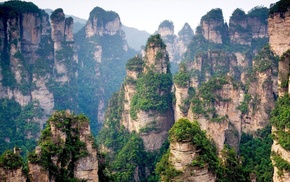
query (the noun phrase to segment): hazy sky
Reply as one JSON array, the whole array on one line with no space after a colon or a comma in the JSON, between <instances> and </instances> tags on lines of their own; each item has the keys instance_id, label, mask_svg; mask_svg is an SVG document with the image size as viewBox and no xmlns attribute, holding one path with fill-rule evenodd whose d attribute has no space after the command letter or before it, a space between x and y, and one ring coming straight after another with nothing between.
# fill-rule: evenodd
<instances>
[{"instance_id":1,"label":"hazy sky","mask_svg":"<svg viewBox=\"0 0 290 182\"><path fill-rule=\"evenodd\" d=\"M49 8L51 9L62 8L67 15L74 15L84 19L88 19L90 11L95 7L98 6L106 10L111 10L117 12L121 19L122 24L130 27L134 27L140 30L145 30L152 34L157 30L160 23L164 20L169 20L173 21L175 28L175 33L178 33L185 23L188 22L194 31L199 24L201 17L214 8L222 8L225 21L228 22L229 18L234 10L237 8L243 9L246 13L254 7L259 6L270 7L270 4L277 2L279 0L30 0L35 4L42 9ZM1 3L5 1L0 0Z\"/></svg>"}]
</instances>

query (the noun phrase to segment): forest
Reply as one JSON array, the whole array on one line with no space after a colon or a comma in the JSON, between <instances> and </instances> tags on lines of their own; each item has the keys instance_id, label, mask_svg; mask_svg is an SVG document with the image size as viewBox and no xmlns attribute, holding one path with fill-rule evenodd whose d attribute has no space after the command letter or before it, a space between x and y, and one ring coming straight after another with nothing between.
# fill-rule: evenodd
<instances>
[{"instance_id":1,"label":"forest","mask_svg":"<svg viewBox=\"0 0 290 182\"><path fill-rule=\"evenodd\" d=\"M156 32L148 37L140 46L142 50L133 49L126 35L128 30L122 29L121 18L117 12L105 10L97 6L92 9L85 24L81 24L78 20L67 16L62 8L55 9L49 13L31 2L15 0L0 3L0 177L0 181L28 181L53 181L132 182L184 181L235 182L287 182L290 177L290 90L289 86L290 64L289 30L290 24L290 0L281 0L268 7L260 6L254 7L248 12L238 8L232 12L228 24L224 20L223 10L219 8L213 9L200 18L200 23L194 30L186 23L181 31L174 34L174 22L167 20L161 22ZM74 32L73 25L83 25L78 31Z\"/></svg>"}]
</instances>

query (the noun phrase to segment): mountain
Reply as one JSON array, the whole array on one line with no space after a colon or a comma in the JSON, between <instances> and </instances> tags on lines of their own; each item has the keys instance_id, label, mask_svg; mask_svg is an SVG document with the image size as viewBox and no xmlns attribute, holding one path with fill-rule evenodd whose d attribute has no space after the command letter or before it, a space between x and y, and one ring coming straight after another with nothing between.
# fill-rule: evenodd
<instances>
[{"instance_id":1,"label":"mountain","mask_svg":"<svg viewBox=\"0 0 290 182\"><path fill-rule=\"evenodd\" d=\"M150 35L148 32L139 30L135 28L131 27L130 27L123 25L122 28L126 35L126 39L128 43L129 46L137 51L139 51L145 46L144 44Z\"/></svg>"},{"instance_id":2,"label":"mountain","mask_svg":"<svg viewBox=\"0 0 290 182\"><path fill-rule=\"evenodd\" d=\"M225 24L221 9L213 9L201 18L200 25L197 27L192 39L188 46L184 56L185 61L180 64L180 70L173 76L176 102L174 104L176 127L174 130L186 132L185 123L178 125L179 121L186 118L190 121L196 121L200 126L201 130L205 131L208 138L215 144L217 152L221 159L217 160L218 165L223 166L223 169L217 169L208 161L208 157L203 158L204 153L203 150L193 149L197 146L195 142L188 144L186 139L177 144L175 140L170 142L169 156L168 163L181 173L174 176L173 179L183 180L196 179L207 181L215 181L220 179L227 180L235 180L235 175L240 175L238 178L243 178L250 180L250 169L248 170L246 166L230 166L230 161L240 161L234 154L245 150L243 142L247 143L249 140L245 141L244 136L248 135L253 136L258 136L257 131L262 130L270 124L270 111L274 106L274 95L276 94L273 86L277 79L277 74L278 58L270 51L269 46L263 47L268 41L267 26L267 21L264 21L263 17L267 16L269 9L261 7L256 7L247 14L241 10L238 9L234 11L231 17L229 26ZM259 180L266 175L271 179L271 166L265 170L264 174L254 173L255 178ZM184 167L180 167L180 161L187 157L196 163L196 166L186 165L183 160ZM271 143L267 143L264 156L268 156L267 160L270 164L270 147ZM233 171L238 170L239 174L235 172L231 174L226 170L229 166ZM164 173L161 171L162 178L168 178L169 173ZM256 168L264 168L263 166L256 165ZM189 171L195 171L191 177ZM202 180L200 172L201 170L204 177ZM187 155L187 150L192 154ZM243 25L246 29L239 27ZM202 156L196 158L191 156ZM239 153L242 156L247 154ZM184 149L180 147L184 145Z\"/></svg>"},{"instance_id":3,"label":"mountain","mask_svg":"<svg viewBox=\"0 0 290 182\"><path fill-rule=\"evenodd\" d=\"M290 149L288 145L289 139L289 135L288 128L289 118L287 113L289 113L289 102L290 100L289 95L290 91L289 80L289 62L290 64L289 55L289 44L287 43L290 37L286 32L288 31L288 24L290 16L289 11L290 3L289 1L281 0L272 6L270 10L270 14L268 19L269 25L269 43L271 48L275 54L279 56L278 81L278 89L279 97L275 106L272 112L272 129L273 141L271 157L272 162L274 166L274 170L273 181L277 182L281 182L288 181L290 176L290 171L288 167L290 166L290 160L289 156L290 152Z\"/></svg>"},{"instance_id":4,"label":"mountain","mask_svg":"<svg viewBox=\"0 0 290 182\"><path fill-rule=\"evenodd\" d=\"M10 1L1 4L0 30L1 38L1 64L0 95L2 108L0 112L2 119L0 123L2 128L0 132L1 152L16 146L20 146L25 154L36 146L36 141L44 124L53 111L68 109L77 113L84 113L90 118L93 132L97 132L98 121L102 121L103 115L107 101L119 87L125 75L125 68L126 60L136 52L129 50L125 38L124 33L121 29L121 23L117 14L113 13L117 19L108 19L105 10L96 7L86 25L77 35L73 36L73 21L71 17L66 18L62 9L56 9L50 16L31 2ZM104 26L112 21L119 22L117 27L110 27L102 31L95 31L97 26ZM97 17L104 20L96 22Z\"/></svg>"},{"instance_id":5,"label":"mountain","mask_svg":"<svg viewBox=\"0 0 290 182\"><path fill-rule=\"evenodd\" d=\"M138 181L143 180L153 175L155 160L162 152L160 151L168 136L168 131L174 123L173 109L171 104L172 100L171 87L172 89L172 76L169 67L169 58L165 48L166 47L159 34L148 37L144 58L139 55L129 59L126 65L127 74L124 82L121 87L120 91L113 96L109 103L105 119L104 126L100 132L97 139L102 152L111 152L113 156L109 162L108 168L112 174L112 178L118 181ZM126 160L130 165L126 166L120 165Z\"/></svg>"},{"instance_id":6,"label":"mountain","mask_svg":"<svg viewBox=\"0 0 290 182\"><path fill-rule=\"evenodd\" d=\"M95 7L90 13L90 17L86 24L75 36L75 40L78 47L79 66L78 71L78 93L79 109L81 113L85 113L91 120L93 134L97 134L98 126L101 126L104 121L104 116L108 100L119 88L126 74L125 65L127 60L137 52L129 48L125 38L125 34L123 30L119 15L115 12L111 11L106 11L99 7Z\"/></svg>"},{"instance_id":7,"label":"mountain","mask_svg":"<svg viewBox=\"0 0 290 182\"><path fill-rule=\"evenodd\" d=\"M128 45L119 15L115 12L96 7L89 13L89 18L78 32L73 34L74 21L72 17L67 17L61 8L54 10L50 16L31 2L9 1L0 4L0 125L0 149L3 153L0 157L0 181L196 181L288 181L290 172L288 120L289 122L289 45L288 24L290 4L288 0L282 0L272 5L270 9L263 7L255 7L247 13L238 8L232 13L228 24L224 22L223 11L218 8L211 10L202 17L194 33L189 25L185 24L181 31L175 34L173 22L166 20L161 23L155 35L149 36L140 55ZM172 76L172 66L179 64L176 73Z\"/></svg>"},{"instance_id":8,"label":"mountain","mask_svg":"<svg viewBox=\"0 0 290 182\"><path fill-rule=\"evenodd\" d=\"M73 32L73 33L77 33L81 28L85 26L87 20L71 15L64 15L67 17L72 17L74 21ZM48 9L44 9L45 12L49 15L51 15L53 11L54 10Z\"/></svg>"},{"instance_id":9,"label":"mountain","mask_svg":"<svg viewBox=\"0 0 290 182\"><path fill-rule=\"evenodd\" d=\"M156 33L160 34L167 47L167 50L170 58L171 64L171 69L172 73L176 73L178 70L178 65L183 59L183 54L186 52L188 44L189 44L194 34L194 33L189 24L187 23L184 24L183 28L179 31L177 35L175 35L174 30L174 23L168 20L165 20L159 25L158 30Z\"/></svg>"}]
</instances>

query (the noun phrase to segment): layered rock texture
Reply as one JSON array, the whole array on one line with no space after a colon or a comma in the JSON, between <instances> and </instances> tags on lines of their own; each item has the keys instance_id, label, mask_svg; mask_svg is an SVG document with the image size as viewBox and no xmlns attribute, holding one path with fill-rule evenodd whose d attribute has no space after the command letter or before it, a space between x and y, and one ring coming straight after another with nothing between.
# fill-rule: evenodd
<instances>
[{"instance_id":1,"label":"layered rock texture","mask_svg":"<svg viewBox=\"0 0 290 182\"><path fill-rule=\"evenodd\" d=\"M131 180L138 181L146 178L152 174L154 167L154 163L147 162L152 160L150 153L154 152L157 155L159 155L159 150L167 139L169 130L174 122L173 110L171 105L172 99L171 91L172 85L172 78L169 67L169 58L165 47L166 47L159 34L149 37L146 45L144 58L138 55L128 60L126 67L127 75L119 93L112 98L109 104L103 129L101 131L99 137L99 143L105 152L111 153L115 156L113 161L111 162L114 176L125 181ZM118 166L119 163L125 160L130 161L131 166ZM136 156L136 159L131 157L131 155ZM143 160L137 160L141 156ZM130 175L123 175L125 173Z\"/></svg>"},{"instance_id":2,"label":"layered rock texture","mask_svg":"<svg viewBox=\"0 0 290 182\"><path fill-rule=\"evenodd\" d=\"M56 109L68 109L77 110L77 69L78 59L75 47L72 30L73 22L73 18L66 18L62 9L57 9L52 13L50 17L42 10L32 3L17 1L11 1L1 4L1 10L0 25L1 29L0 33L1 41L1 77L0 90L1 103L5 105L5 102L8 102L18 109L13 117L6 118L16 126L15 131L7 132L1 136L1 143L6 143L6 147L1 150L8 149L8 145L16 145L31 148L39 136L39 132L49 115ZM14 144L15 140L23 140L23 143ZM26 139L32 140L29 144L24 144ZM3 128L6 128L5 123L2 123ZM21 136L24 139L16 139ZM13 109L12 105L8 106Z\"/></svg>"},{"instance_id":3,"label":"layered rock texture","mask_svg":"<svg viewBox=\"0 0 290 182\"><path fill-rule=\"evenodd\" d=\"M274 166L273 182L284 182L289 181L290 171L285 166L290 166L290 150L285 143L289 142L289 125L288 127L289 118L283 114L285 110L289 110L289 82L289 71L290 73L289 64L289 39L290 37L288 33L289 29L290 13L289 9L290 5L288 1L279 1L271 7L270 12L271 12L268 19L269 27L269 42L271 49L274 53L280 57L278 70L278 89L279 97L277 103L273 112L272 113L272 133L274 137L274 142L272 146L272 154L271 158ZM284 164L283 168L282 164Z\"/></svg>"},{"instance_id":4,"label":"layered rock texture","mask_svg":"<svg viewBox=\"0 0 290 182\"><path fill-rule=\"evenodd\" d=\"M201 126L214 141L219 152L223 149L225 144L235 148L238 151L240 137L243 132L253 134L259 129L263 128L269 124L269 111L274 107L273 86L277 73L277 60L268 47L265 48L257 54L263 44L267 42L267 24L260 16L253 17L259 12L263 15L267 15L268 10L264 8L255 8L246 15L242 10L236 9L230 19L229 29L224 23L221 9L216 9L212 10L202 17L200 26L198 28L193 40L189 45L186 54L187 58L187 62L180 67L180 71L174 76L175 94L176 101L175 106L175 120L185 117L191 120L198 120ZM237 35L242 26L244 35ZM247 47L253 51L246 52ZM227 49L228 45L232 49ZM261 28L252 28L259 26Z\"/></svg>"},{"instance_id":5,"label":"layered rock texture","mask_svg":"<svg viewBox=\"0 0 290 182\"><path fill-rule=\"evenodd\" d=\"M168 55L161 39L158 37L151 37L151 40L148 40L143 60L139 57L134 58L127 63L127 80L135 80L132 82L128 82L124 84L125 94L125 99L127 102L123 107L128 110L124 112L123 116L122 123L130 132L135 131L140 133L145 145L145 149L151 151L159 149L167 137L167 131L171 128L173 121L173 111L169 104L171 100L170 97L170 89L171 85ZM151 87L152 91L145 91L140 89L142 88ZM143 74L143 78L138 78L138 74ZM133 61L136 61L135 66ZM139 70L134 68L139 67ZM135 81L138 84L134 84ZM156 80L158 78L161 80Z\"/></svg>"},{"instance_id":6,"label":"layered rock texture","mask_svg":"<svg viewBox=\"0 0 290 182\"><path fill-rule=\"evenodd\" d=\"M79 60L79 65L80 65L78 77L78 84L82 86L79 89L79 105L80 111L86 113L92 121L92 126L94 127L93 132L96 133L98 123L99 121L99 125L104 122L105 109L107 102L114 92L118 90L125 76L125 65L127 60L134 55L134 51L128 48L128 45L125 39L125 34L123 30L119 15L117 13L110 11L106 11L100 7L96 7L90 12L90 16L84 28L76 34L76 42L78 46Z\"/></svg>"},{"instance_id":7,"label":"layered rock texture","mask_svg":"<svg viewBox=\"0 0 290 182\"><path fill-rule=\"evenodd\" d=\"M173 22L172 22L168 20L164 20L159 26L157 33L160 34L163 40L166 45L166 49L168 52L173 72L175 72L178 70L175 70L177 65L178 64L182 61L182 57L185 52L186 52L188 44L189 44L194 34L193 30L192 29L188 23L185 23L183 27L178 33L179 34L175 35Z\"/></svg>"},{"instance_id":8,"label":"layered rock texture","mask_svg":"<svg viewBox=\"0 0 290 182\"><path fill-rule=\"evenodd\" d=\"M97 7L92 11L86 26L75 36L77 40L75 44L73 32L73 19L66 16L61 8L55 10L49 15L32 3L17 1L11 1L1 4L0 29L1 54L0 75L0 102L5 109L0 112L4 121L6 120L10 122L1 122L2 131L0 132L1 152L15 146L22 146L30 150L35 146L39 133L48 117L55 110L69 109L78 112L85 113L91 119L94 133L98 130L97 121L103 122L106 103L111 96L119 87L125 75L125 62L133 53L128 48L124 33L121 29L121 23L118 14L106 11ZM13 116L7 113L14 111ZM25 139L29 141L25 145Z\"/></svg>"}]
</instances>

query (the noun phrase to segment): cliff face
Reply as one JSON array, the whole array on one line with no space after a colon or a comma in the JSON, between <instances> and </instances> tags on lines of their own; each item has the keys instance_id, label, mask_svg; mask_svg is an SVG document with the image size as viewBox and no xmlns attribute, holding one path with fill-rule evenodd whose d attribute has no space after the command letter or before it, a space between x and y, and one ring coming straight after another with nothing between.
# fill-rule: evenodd
<instances>
[{"instance_id":1,"label":"cliff face","mask_svg":"<svg viewBox=\"0 0 290 182\"><path fill-rule=\"evenodd\" d=\"M215 163L218 159L215 149L211 143L206 137L206 134L202 131L197 122L192 123L188 120L184 118L177 120L169 132L169 136L170 146L168 152L165 154L157 165L156 171L160 174L162 181L166 181L170 180L175 181L217 181L215 171L217 166L214 167Z\"/></svg>"},{"instance_id":2,"label":"cliff face","mask_svg":"<svg viewBox=\"0 0 290 182\"><path fill-rule=\"evenodd\" d=\"M125 40L125 36L119 16L117 13L110 11L106 11L99 7L95 7L90 13L90 16L84 28L77 33L76 38L76 43L78 46L80 68L79 69L79 83L81 86L79 94L80 110L86 113L92 121L92 125L94 126L93 132L96 133L97 126L104 122L105 111L105 107L110 97L118 90L125 75L125 65L127 60L134 55L134 51L130 50Z\"/></svg>"},{"instance_id":3,"label":"cliff face","mask_svg":"<svg viewBox=\"0 0 290 182\"><path fill-rule=\"evenodd\" d=\"M15 118L19 118L23 122L20 126L16 120L11 120L7 118L11 126L12 125L18 125L10 134L6 132L2 135L5 138L1 138L1 143L5 143L5 147L1 149L1 153L11 145L15 145L15 136L20 137L19 140L24 141L33 138L37 138L39 135L39 130L47 117L46 114L51 114L54 104L53 94L48 88L46 81L53 76L49 73L45 74L39 74L42 70L43 66L38 67L43 59L49 61L53 60L51 50L47 50L46 55L40 55L44 45L50 45L50 25L48 15L39 9L33 3L21 2L6 2L0 5L1 12L0 21L1 64L0 83L0 93L1 103L3 104L5 100L13 104L14 106L19 105L18 112L16 108ZM24 114L28 112L36 113L34 114L36 115L28 116ZM25 127L30 124L34 129ZM40 109L38 115L35 111ZM21 111L23 111L21 116ZM4 128L6 127L4 123Z\"/></svg>"},{"instance_id":4,"label":"cliff face","mask_svg":"<svg viewBox=\"0 0 290 182\"><path fill-rule=\"evenodd\" d=\"M22 171L22 168L17 169L13 170L7 170L0 168L0 179L1 181L10 182L21 182L26 181L26 175L25 177Z\"/></svg>"},{"instance_id":5,"label":"cliff face","mask_svg":"<svg viewBox=\"0 0 290 182\"><path fill-rule=\"evenodd\" d=\"M182 175L177 177L176 176L176 180L185 181L195 181L208 182L212 182L216 181L216 176L208 170L208 167L201 168L195 167L189 167L192 163L192 161L196 160L198 157L198 149L191 144L191 142L188 142L184 141L186 142L181 142L171 143L170 146L170 153L169 160L173 165L174 168L179 171L182 171Z\"/></svg>"},{"instance_id":6,"label":"cliff face","mask_svg":"<svg viewBox=\"0 0 290 182\"><path fill-rule=\"evenodd\" d=\"M96 148L93 147L93 137L92 137L88 120L85 116L81 115L77 116L67 111L65 112L57 112L49 119L47 128L42 133L41 141L42 145L37 147L36 148L35 153L29 156L29 177L31 181L57 181L61 179L79 179L94 182L98 182L98 165ZM62 171L65 171L71 175L65 175ZM48 142L50 145L43 145L43 144ZM55 152L59 150L63 152ZM65 129L69 127L69 130Z\"/></svg>"},{"instance_id":7,"label":"cliff face","mask_svg":"<svg viewBox=\"0 0 290 182\"><path fill-rule=\"evenodd\" d=\"M132 109L133 111L135 106L142 103L135 103L138 95L145 91L138 90L138 80L144 79L143 83L145 87L149 87L150 82L146 83L145 79L154 79L150 76L157 75L153 77L157 77L159 74L161 80L163 75L165 76L170 74L169 67L169 61L167 52L163 45L165 43L157 41L163 40L155 40L154 41L152 37L152 42L148 42L145 52L145 56L142 58L138 57L138 56L130 60L127 64L127 75L126 80L132 80L125 82L124 87L124 96L126 101L124 105L124 110L122 118L122 124L131 132L135 131L138 133L140 133L144 143L145 149L149 151L154 151L160 148L167 137L167 133L171 126L173 122L173 114L172 109L170 106L162 112L158 111L158 108L154 109L141 109L136 110L134 116L132 114ZM159 83L162 85L152 89L158 89L152 92L157 92L155 97L167 97L170 92L170 84L166 91L162 86L163 83ZM141 74L147 75L148 78L137 78ZM143 98L146 100L150 100L153 98ZM151 95L156 93L147 93ZM163 81L169 81L163 79ZM142 97L147 97L143 95Z\"/></svg>"},{"instance_id":8,"label":"cliff face","mask_svg":"<svg viewBox=\"0 0 290 182\"><path fill-rule=\"evenodd\" d=\"M224 39L224 37L227 33L227 27L224 23L222 12L222 10L220 9L213 9L204 16L201 19L200 25L201 27L201 32L204 38L209 41L212 42L220 44L223 43Z\"/></svg>"},{"instance_id":9,"label":"cliff face","mask_svg":"<svg viewBox=\"0 0 290 182\"><path fill-rule=\"evenodd\" d=\"M268 19L269 24L268 28L269 32L269 42L271 49L274 53L280 57L278 69L278 89L279 97L276 105L273 111L272 116L272 133L274 137L274 141L272 147L272 152L271 159L274 166L273 182L285 182L289 180L290 173L289 169L282 166L281 163L288 166L290 165L290 159L289 157L290 153L289 148L284 144L290 140L284 136L289 136L288 121L283 114L283 110L289 108L289 98L287 94L289 91L289 61L289 40L290 36L286 33L289 29L290 13L289 8L289 4L283 4L283 1L280 1L273 5L271 9L271 13Z\"/></svg>"},{"instance_id":10,"label":"cliff face","mask_svg":"<svg viewBox=\"0 0 290 182\"><path fill-rule=\"evenodd\" d=\"M178 36L174 34L174 27L173 22L172 22L168 20L164 20L159 26L157 33L160 34L163 40L166 45L166 49L169 55L170 61L173 66L173 71L176 71L175 64L179 64L181 62L182 56L186 51L187 50L187 46L190 42L190 41L194 34L192 29L191 28L188 23L185 23L185 24L182 29L178 32Z\"/></svg>"},{"instance_id":11,"label":"cliff face","mask_svg":"<svg viewBox=\"0 0 290 182\"><path fill-rule=\"evenodd\" d=\"M278 81L279 91L278 89L279 95L279 96L283 96L284 93L288 92L289 88L289 86L285 83L288 83L289 77L289 67L288 69L289 62L289 58L288 54L285 54L286 52L289 48L289 36L286 32L287 32L289 27L288 26L290 19L290 12L286 11L285 13L281 14L282 13L277 13L271 14L268 20L269 24L269 43L274 53L279 56L285 55L279 62Z\"/></svg>"},{"instance_id":12,"label":"cliff face","mask_svg":"<svg viewBox=\"0 0 290 182\"><path fill-rule=\"evenodd\" d=\"M269 112L274 106L274 96L275 90L273 87L276 81L277 68L277 59L271 52L268 46L258 53L261 48L256 42L260 44L267 41L267 24L258 16L256 12L260 12L267 15L268 10L263 8L255 8L247 15L238 8L232 15L229 26L229 32L227 35L227 27L223 22L222 12L218 9L212 10L202 17L201 23L186 52L187 61L185 66L186 70L180 71L174 76L175 96L176 100L175 107L175 120L185 117L191 120L197 120L200 124L202 129L207 131L208 136L213 139L217 147L218 151L222 150L226 144L238 150L241 134L246 133L255 135L256 131L263 128L269 124ZM224 44L228 39L231 42L229 51ZM252 50L249 52L243 52L243 46ZM211 44L210 48L205 44ZM243 29L245 32L238 32ZM236 49L235 46L241 46Z\"/></svg>"},{"instance_id":13,"label":"cliff face","mask_svg":"<svg viewBox=\"0 0 290 182\"><path fill-rule=\"evenodd\" d=\"M245 14L245 12L239 9L236 9L233 13L230 19L229 26L229 35L231 43L236 44L247 45L251 45L252 43L252 39L265 38L269 37L268 36L268 24L266 20L267 19L268 9L266 8L254 8L247 14Z\"/></svg>"}]
</instances>

